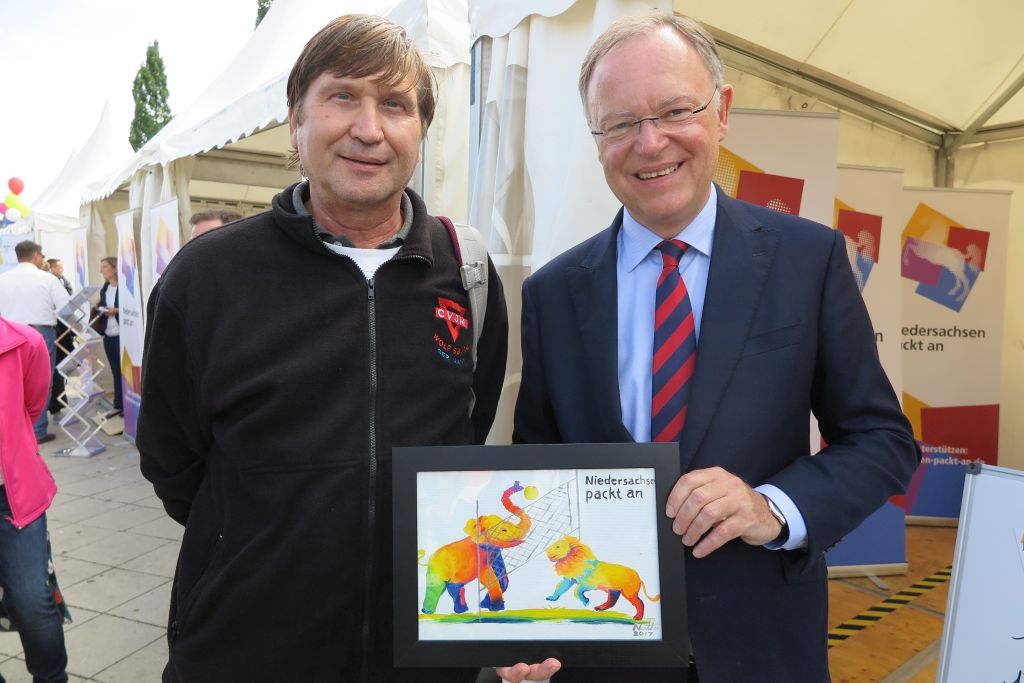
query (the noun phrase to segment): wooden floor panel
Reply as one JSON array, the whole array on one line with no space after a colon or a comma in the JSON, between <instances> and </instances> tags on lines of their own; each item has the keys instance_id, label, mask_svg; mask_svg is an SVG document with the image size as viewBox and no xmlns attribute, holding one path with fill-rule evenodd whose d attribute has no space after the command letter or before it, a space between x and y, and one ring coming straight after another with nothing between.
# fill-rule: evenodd
<instances>
[{"instance_id":1,"label":"wooden floor panel","mask_svg":"<svg viewBox=\"0 0 1024 683\"><path fill-rule=\"evenodd\" d=\"M898 610L876 624L831 648L829 654L833 683L872 683L880 681L942 636L942 618L907 607Z\"/></svg>"},{"instance_id":2,"label":"wooden floor panel","mask_svg":"<svg viewBox=\"0 0 1024 683\"><path fill-rule=\"evenodd\" d=\"M933 683L936 681L938 665L937 659L910 679L907 679L907 683Z\"/></svg>"},{"instance_id":3,"label":"wooden floor panel","mask_svg":"<svg viewBox=\"0 0 1024 683\"><path fill-rule=\"evenodd\" d=\"M884 599L882 595L864 590L849 581L843 580L831 580L829 584L829 624L831 628L845 622Z\"/></svg>"},{"instance_id":4,"label":"wooden floor panel","mask_svg":"<svg viewBox=\"0 0 1024 683\"><path fill-rule=\"evenodd\" d=\"M953 547L956 542L956 528L941 526L906 526L906 557L908 566L907 573L880 578L889 588L881 589L868 579L849 579L841 580L869 591L880 591L891 594L910 586L942 568L952 564L953 556ZM946 584L935 589L915 600L914 604L945 612L949 586Z\"/></svg>"},{"instance_id":5,"label":"wooden floor panel","mask_svg":"<svg viewBox=\"0 0 1024 683\"><path fill-rule=\"evenodd\" d=\"M926 591L912 601L833 646L829 651L830 669L833 683L889 683L885 678L902 683L933 683L937 669L937 643L941 637L949 583L944 582ZM866 578L832 579L829 585L830 604L829 615L829 628L835 628L892 595L951 565L956 533L956 528L912 526L907 528L908 574L880 577L884 588ZM931 652L917 656L930 648Z\"/></svg>"}]
</instances>

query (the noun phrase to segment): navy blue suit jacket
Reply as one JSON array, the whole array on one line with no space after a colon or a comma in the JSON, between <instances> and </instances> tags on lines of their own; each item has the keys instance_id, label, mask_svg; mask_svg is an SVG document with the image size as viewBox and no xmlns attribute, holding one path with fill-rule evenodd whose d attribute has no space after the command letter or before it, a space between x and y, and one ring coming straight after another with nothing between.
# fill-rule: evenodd
<instances>
[{"instance_id":1,"label":"navy blue suit jacket","mask_svg":"<svg viewBox=\"0 0 1024 683\"><path fill-rule=\"evenodd\" d=\"M685 551L690 635L702 683L749 681L827 681L827 591L824 553L892 495L903 492L919 462L920 451L879 361L870 319L851 272L842 234L818 224L731 199L719 190L712 257L686 426L680 441L682 471L720 465L753 486L771 482L792 497L808 524L807 548L794 551L773 551L734 540L702 560ZM547 264L523 283L523 371L515 418L514 440L521 443L624 442L633 440L621 421L617 374L616 246L622 218L621 211L610 227ZM813 457L809 456L809 419L813 412L828 447ZM677 674L643 672L643 680L686 680ZM601 681L593 670L578 680ZM569 669L554 680L575 678Z\"/></svg>"}]
</instances>

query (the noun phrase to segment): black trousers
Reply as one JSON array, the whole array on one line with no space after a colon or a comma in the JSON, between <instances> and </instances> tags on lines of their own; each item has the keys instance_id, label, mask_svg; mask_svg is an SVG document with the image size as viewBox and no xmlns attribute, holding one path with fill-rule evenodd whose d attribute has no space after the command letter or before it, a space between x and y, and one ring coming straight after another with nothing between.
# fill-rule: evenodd
<instances>
[{"instance_id":1,"label":"black trousers","mask_svg":"<svg viewBox=\"0 0 1024 683\"><path fill-rule=\"evenodd\" d=\"M57 371L56 366L60 364L73 349L74 345L74 336L63 323L58 321L56 328L56 335L55 348L56 352L55 363L52 380L52 387L48 409L50 413L57 413L63 408L63 404L59 400L64 393L65 389L64 377Z\"/></svg>"}]
</instances>

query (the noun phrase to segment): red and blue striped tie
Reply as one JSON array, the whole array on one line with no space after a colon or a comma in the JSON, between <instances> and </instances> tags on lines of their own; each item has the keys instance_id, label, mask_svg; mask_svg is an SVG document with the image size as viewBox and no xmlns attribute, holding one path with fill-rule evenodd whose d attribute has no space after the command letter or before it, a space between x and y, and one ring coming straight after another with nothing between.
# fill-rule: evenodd
<instances>
[{"instance_id":1,"label":"red and blue striped tie","mask_svg":"<svg viewBox=\"0 0 1024 683\"><path fill-rule=\"evenodd\" d=\"M665 442L678 441L686 420L689 391L696 360L696 339L693 314L687 290L679 271L679 262L688 245L680 240L662 241L657 248L662 252L663 268L657 284L654 336L654 351L652 371L652 409L651 432L652 441Z\"/></svg>"}]
</instances>

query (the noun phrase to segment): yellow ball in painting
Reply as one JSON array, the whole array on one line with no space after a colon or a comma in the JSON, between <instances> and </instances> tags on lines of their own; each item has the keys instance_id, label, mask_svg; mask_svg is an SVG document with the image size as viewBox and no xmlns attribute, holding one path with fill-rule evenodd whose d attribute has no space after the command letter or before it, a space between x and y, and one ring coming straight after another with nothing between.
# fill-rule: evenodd
<instances>
[{"instance_id":1,"label":"yellow ball in painting","mask_svg":"<svg viewBox=\"0 0 1024 683\"><path fill-rule=\"evenodd\" d=\"M534 500L538 495L538 491L536 487L531 485L526 487L524 491L524 496L529 500Z\"/></svg>"}]
</instances>

